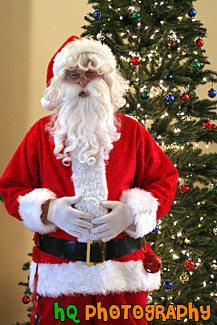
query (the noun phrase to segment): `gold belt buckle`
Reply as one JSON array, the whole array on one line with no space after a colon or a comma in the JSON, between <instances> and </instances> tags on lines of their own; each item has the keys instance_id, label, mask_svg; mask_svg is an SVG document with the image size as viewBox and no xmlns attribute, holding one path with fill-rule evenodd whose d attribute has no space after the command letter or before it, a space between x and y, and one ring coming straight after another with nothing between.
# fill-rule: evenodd
<instances>
[{"instance_id":1,"label":"gold belt buckle","mask_svg":"<svg viewBox=\"0 0 217 325\"><path fill-rule=\"evenodd\" d=\"M87 242L87 246L86 261L86 265L90 265L103 264L105 262L106 250L106 242L104 242L100 240L88 240ZM102 259L100 262L91 262L90 260L91 244L95 244L93 243L98 243L102 244L102 251L101 255Z\"/></svg>"}]
</instances>

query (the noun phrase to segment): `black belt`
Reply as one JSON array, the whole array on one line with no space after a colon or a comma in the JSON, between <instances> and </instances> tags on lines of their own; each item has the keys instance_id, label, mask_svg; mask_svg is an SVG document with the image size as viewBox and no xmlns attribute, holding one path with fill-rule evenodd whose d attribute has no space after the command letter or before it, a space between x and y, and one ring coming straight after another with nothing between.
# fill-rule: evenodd
<instances>
[{"instance_id":1,"label":"black belt","mask_svg":"<svg viewBox=\"0 0 217 325\"><path fill-rule=\"evenodd\" d=\"M40 250L44 252L52 255L70 260L79 261L85 261L87 265L97 264L102 263L107 260L118 258L129 254L134 252L140 249L143 245L143 238L135 239L131 237L126 237L119 239L107 242L89 240L87 243L71 241L39 234L38 235L38 246Z\"/></svg>"}]
</instances>

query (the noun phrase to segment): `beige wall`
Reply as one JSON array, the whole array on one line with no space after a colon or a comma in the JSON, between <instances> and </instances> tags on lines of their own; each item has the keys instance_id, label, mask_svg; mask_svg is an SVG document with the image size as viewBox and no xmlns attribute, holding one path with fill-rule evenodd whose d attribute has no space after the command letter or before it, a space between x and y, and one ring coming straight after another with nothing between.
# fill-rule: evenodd
<instances>
[{"instance_id":1,"label":"beige wall","mask_svg":"<svg viewBox=\"0 0 217 325\"><path fill-rule=\"evenodd\" d=\"M71 35L80 35L82 31L81 27L84 23L83 16L92 9L85 0L0 0L1 50L0 70L1 74L0 83L1 96L0 115L0 175L2 174L15 150L29 128L37 119L47 114L41 107L40 100L44 90L47 65L50 59L61 44ZM26 254L31 251L33 234L24 228L23 224L7 214L2 204L0 204L1 227L0 254L1 258L0 267L0 324L9 325L18 321L22 322L27 320L26 307L21 300L23 296L23 288L17 285L19 281L26 281L28 275L21 270L23 265L29 258Z\"/></svg>"},{"instance_id":2,"label":"beige wall","mask_svg":"<svg viewBox=\"0 0 217 325\"><path fill-rule=\"evenodd\" d=\"M74 34L79 36L82 32L81 27L84 22L83 18L86 13L93 10L84 0L0 0L1 50L0 70L1 74L0 86L1 94L0 117L0 175L2 174L15 150L29 128L36 120L47 113L40 107L40 101L45 85L45 77L48 62L56 50L68 36ZM8 216L3 206L0 204L1 228L1 241L0 252L1 256L0 273L0 324L9 325L14 322L26 320L25 307L22 303L23 289L17 285L19 281L26 280L26 275L21 269L24 262L28 260L27 253L31 251L33 234L24 228L23 224ZM217 70L217 62L216 58L217 48L217 35L216 22L217 0L198 0L194 7L198 10L197 18L201 20L208 30L208 37L205 41L205 45L212 69ZM200 87L200 97L206 97L207 88Z\"/></svg>"}]
</instances>

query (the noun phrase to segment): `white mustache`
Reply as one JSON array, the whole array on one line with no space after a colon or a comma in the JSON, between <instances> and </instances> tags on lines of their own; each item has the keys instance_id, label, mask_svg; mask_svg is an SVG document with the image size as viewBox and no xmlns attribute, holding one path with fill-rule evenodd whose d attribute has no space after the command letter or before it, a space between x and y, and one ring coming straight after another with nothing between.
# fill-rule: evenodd
<instances>
[{"instance_id":1,"label":"white mustache","mask_svg":"<svg viewBox=\"0 0 217 325\"><path fill-rule=\"evenodd\" d=\"M78 84L69 84L64 83L65 91L65 98L70 99L78 97L81 93L85 93L92 97L99 97L101 96L103 91L108 91L108 88L106 82L102 79L94 79L96 80L89 81L87 85L84 88L82 87Z\"/></svg>"}]
</instances>

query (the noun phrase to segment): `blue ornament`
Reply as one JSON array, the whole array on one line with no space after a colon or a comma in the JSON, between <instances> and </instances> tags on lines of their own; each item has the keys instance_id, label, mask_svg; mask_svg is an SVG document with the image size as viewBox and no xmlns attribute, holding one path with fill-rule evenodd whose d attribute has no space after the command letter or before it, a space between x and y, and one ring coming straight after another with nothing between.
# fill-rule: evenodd
<instances>
[{"instance_id":1,"label":"blue ornament","mask_svg":"<svg viewBox=\"0 0 217 325\"><path fill-rule=\"evenodd\" d=\"M152 232L154 232L154 233L158 231L159 227L157 224L155 228Z\"/></svg>"},{"instance_id":2,"label":"blue ornament","mask_svg":"<svg viewBox=\"0 0 217 325\"><path fill-rule=\"evenodd\" d=\"M197 13L197 11L193 8L191 8L188 13L189 17L195 17Z\"/></svg>"},{"instance_id":3,"label":"blue ornament","mask_svg":"<svg viewBox=\"0 0 217 325\"><path fill-rule=\"evenodd\" d=\"M165 98L167 103L169 104L173 103L173 102L175 99L173 95L171 94L173 93L169 93L166 97L167 98Z\"/></svg>"},{"instance_id":4,"label":"blue ornament","mask_svg":"<svg viewBox=\"0 0 217 325\"><path fill-rule=\"evenodd\" d=\"M101 19L101 14L97 9L93 14L94 19L99 20Z\"/></svg>"},{"instance_id":5,"label":"blue ornament","mask_svg":"<svg viewBox=\"0 0 217 325\"><path fill-rule=\"evenodd\" d=\"M216 95L217 94L215 90L213 89L215 88L211 88L208 92L208 96L211 98L214 98Z\"/></svg>"},{"instance_id":6,"label":"blue ornament","mask_svg":"<svg viewBox=\"0 0 217 325\"><path fill-rule=\"evenodd\" d=\"M167 280L164 284L164 288L169 291L170 290L172 289L173 285L171 281L169 280Z\"/></svg>"}]
</instances>

